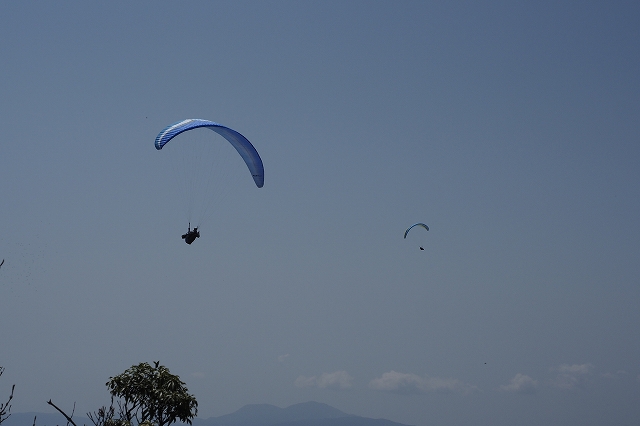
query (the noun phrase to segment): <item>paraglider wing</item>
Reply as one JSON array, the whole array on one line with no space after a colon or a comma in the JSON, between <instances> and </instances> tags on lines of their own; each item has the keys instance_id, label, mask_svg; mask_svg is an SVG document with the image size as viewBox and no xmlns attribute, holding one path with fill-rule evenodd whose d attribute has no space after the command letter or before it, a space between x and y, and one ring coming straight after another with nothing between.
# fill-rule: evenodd
<instances>
[{"instance_id":1,"label":"paraglider wing","mask_svg":"<svg viewBox=\"0 0 640 426\"><path fill-rule=\"evenodd\" d=\"M412 225L405 231L404 236L405 240L408 234L411 229L417 226L422 227L428 231L429 231L429 227L426 224L422 223L417 223Z\"/></svg>"},{"instance_id":2,"label":"paraglider wing","mask_svg":"<svg viewBox=\"0 0 640 426\"><path fill-rule=\"evenodd\" d=\"M180 122L170 125L159 133L155 140L155 145L156 149L160 150L172 139L183 132L202 127L208 128L219 134L232 144L232 145L242 157L250 171L257 187L260 188L264 186L264 170L262 161L257 151L251 143L242 135L238 132L232 129L222 125L208 120L198 119L187 119Z\"/></svg>"}]
</instances>

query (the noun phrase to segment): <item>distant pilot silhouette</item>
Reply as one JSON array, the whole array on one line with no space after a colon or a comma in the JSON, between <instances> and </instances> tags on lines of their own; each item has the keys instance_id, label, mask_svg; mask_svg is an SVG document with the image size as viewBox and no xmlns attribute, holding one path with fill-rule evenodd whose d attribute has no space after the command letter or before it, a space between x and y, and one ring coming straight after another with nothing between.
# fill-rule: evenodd
<instances>
[{"instance_id":1,"label":"distant pilot silhouette","mask_svg":"<svg viewBox=\"0 0 640 426\"><path fill-rule=\"evenodd\" d=\"M183 234L181 238L185 240L186 243L190 245L191 244L195 241L195 239L200 237L200 234L197 227L196 228L195 226L193 230L191 230L190 226L190 222L189 224L188 233Z\"/></svg>"}]
</instances>

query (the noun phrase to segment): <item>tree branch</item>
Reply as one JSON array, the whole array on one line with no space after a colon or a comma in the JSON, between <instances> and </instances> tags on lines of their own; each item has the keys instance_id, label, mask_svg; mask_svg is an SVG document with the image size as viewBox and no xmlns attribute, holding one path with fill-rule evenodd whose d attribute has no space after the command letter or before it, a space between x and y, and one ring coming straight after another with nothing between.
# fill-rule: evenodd
<instances>
[{"instance_id":1,"label":"tree branch","mask_svg":"<svg viewBox=\"0 0 640 426\"><path fill-rule=\"evenodd\" d=\"M1 423L10 417L11 402L13 398L15 385L14 383L11 390L11 393L6 403L2 404L0 404L0 423ZM0 375L1 377L4 372L4 367L0 367Z\"/></svg>"},{"instance_id":2,"label":"tree branch","mask_svg":"<svg viewBox=\"0 0 640 426\"><path fill-rule=\"evenodd\" d=\"M62 410L53 403L50 398L50 400L47 403L52 406L58 411L67 419L68 423L70 423L74 426L77 426L75 422L73 421L71 417L70 417ZM75 403L74 405L74 412L75 410Z\"/></svg>"}]
</instances>

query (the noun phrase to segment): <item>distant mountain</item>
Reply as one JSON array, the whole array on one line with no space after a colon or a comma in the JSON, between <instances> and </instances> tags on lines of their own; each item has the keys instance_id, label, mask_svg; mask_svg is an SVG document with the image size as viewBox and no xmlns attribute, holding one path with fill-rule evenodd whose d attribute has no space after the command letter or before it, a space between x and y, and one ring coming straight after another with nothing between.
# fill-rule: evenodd
<instances>
[{"instance_id":1,"label":"distant mountain","mask_svg":"<svg viewBox=\"0 0 640 426\"><path fill-rule=\"evenodd\" d=\"M193 426L408 426L402 424L383 419L372 419L348 414L326 404L315 402L306 402L283 408L267 404L256 404L246 405L233 413L221 416L204 419L197 418L193 420ZM66 426L66 420L61 414L51 413L13 413L1 426L33 426L33 417L37 415L36 426ZM78 426L94 426L87 417L80 417L73 415L73 419ZM175 426L183 426L180 422Z\"/></svg>"},{"instance_id":2,"label":"distant mountain","mask_svg":"<svg viewBox=\"0 0 640 426\"><path fill-rule=\"evenodd\" d=\"M356 416L348 417L330 419L301 420L294 422L280 423L273 426L408 426L399 423L384 419L374 419Z\"/></svg>"},{"instance_id":3,"label":"distant mountain","mask_svg":"<svg viewBox=\"0 0 640 426\"><path fill-rule=\"evenodd\" d=\"M350 415L343 412L326 404L314 402L308 402L293 405L286 408L280 408L276 406L267 404L254 404L246 405L233 413L217 417L212 417L206 420L200 419L194 420L193 426L266 426L288 422L294 422L302 420L329 419L345 417L350 417Z\"/></svg>"},{"instance_id":4,"label":"distant mountain","mask_svg":"<svg viewBox=\"0 0 640 426\"><path fill-rule=\"evenodd\" d=\"M372 419L348 414L326 404L311 401L305 403L295 404L285 408L280 408L276 406L267 404L258 404L246 405L233 413L217 417L213 417L206 419L194 419L193 426L408 426L382 419Z\"/></svg>"}]
</instances>

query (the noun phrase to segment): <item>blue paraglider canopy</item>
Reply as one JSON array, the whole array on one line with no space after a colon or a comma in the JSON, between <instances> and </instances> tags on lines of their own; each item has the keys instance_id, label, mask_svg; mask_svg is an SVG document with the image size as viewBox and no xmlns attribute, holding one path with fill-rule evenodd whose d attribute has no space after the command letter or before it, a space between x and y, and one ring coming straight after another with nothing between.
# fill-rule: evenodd
<instances>
[{"instance_id":1,"label":"blue paraglider canopy","mask_svg":"<svg viewBox=\"0 0 640 426\"><path fill-rule=\"evenodd\" d=\"M210 129L224 137L237 151L241 156L249 169L256 185L260 189L264 184L264 169L262 161L257 151L251 143L242 135L238 132L232 129L222 125L208 120L198 119L187 119L171 125L167 127L159 133L155 140L155 145L156 149L161 150L171 139L184 132L194 129L204 127Z\"/></svg>"}]
</instances>

